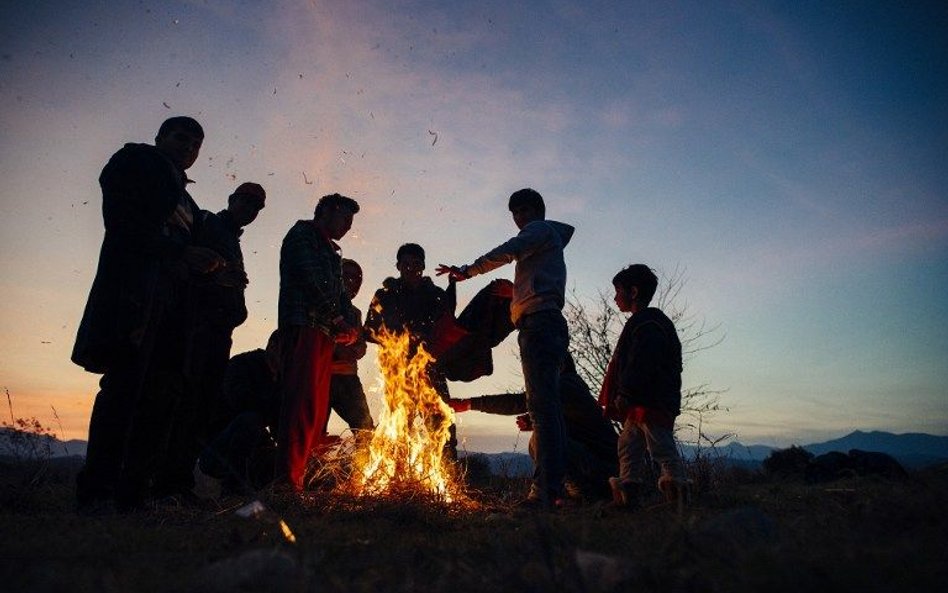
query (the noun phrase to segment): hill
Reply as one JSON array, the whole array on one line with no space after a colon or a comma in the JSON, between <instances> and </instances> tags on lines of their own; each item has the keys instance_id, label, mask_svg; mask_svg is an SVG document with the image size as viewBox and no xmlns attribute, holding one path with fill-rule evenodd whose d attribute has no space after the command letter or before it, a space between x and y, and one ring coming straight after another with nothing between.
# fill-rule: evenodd
<instances>
[{"instance_id":1,"label":"hill","mask_svg":"<svg viewBox=\"0 0 948 593\"><path fill-rule=\"evenodd\" d=\"M823 442L800 445L804 449L815 455L819 455L832 451L847 452L852 449L885 453L895 458L905 467L915 469L929 466L948 461L948 436L939 436L921 433L896 434L883 431L855 431L842 437ZM699 454L712 454L740 466L752 468L758 465L778 448L764 445L747 445L734 441L724 446L716 447L712 450L685 446L685 456L692 457Z\"/></svg>"},{"instance_id":2,"label":"hill","mask_svg":"<svg viewBox=\"0 0 948 593\"><path fill-rule=\"evenodd\" d=\"M891 455L907 468L921 468L948 461L948 436L940 436L922 433L909 433L897 434L884 431L856 431L829 441L800 445L815 456L832 451L847 452L852 449L885 453ZM758 444L744 444L738 441L733 441L727 444L710 449L684 445L683 449L686 457L693 458L697 455L710 453L735 465L751 469L755 468L777 448ZM526 454L509 452L486 454L471 451L468 455L483 455L488 461L492 470L496 475L514 477L528 476L532 471L532 463ZM87 442L82 440L61 441L51 436L43 436L44 447L47 443L52 457L85 456ZM0 429L0 454L5 453L2 446L8 442L10 429Z\"/></svg>"}]
</instances>

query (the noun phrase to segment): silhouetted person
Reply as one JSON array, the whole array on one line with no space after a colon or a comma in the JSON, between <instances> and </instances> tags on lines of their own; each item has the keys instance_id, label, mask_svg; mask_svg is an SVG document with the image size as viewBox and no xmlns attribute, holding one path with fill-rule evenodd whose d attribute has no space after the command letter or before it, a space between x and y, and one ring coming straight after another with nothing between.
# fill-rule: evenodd
<instances>
[{"instance_id":1,"label":"silhouetted person","mask_svg":"<svg viewBox=\"0 0 948 593\"><path fill-rule=\"evenodd\" d=\"M218 408L218 417L226 427L213 438L200 455L200 468L203 473L222 480L225 490L242 491L259 487L272 480L276 444L275 440L281 407L281 392L278 372L281 362L279 332L271 333L266 349L257 349L236 355L229 360L223 380L223 397Z\"/></svg>"},{"instance_id":2,"label":"silhouetted person","mask_svg":"<svg viewBox=\"0 0 948 593\"><path fill-rule=\"evenodd\" d=\"M150 495L158 460L166 451L173 415L186 389L184 373L185 346L192 321L188 297L190 281L219 267L224 260L212 250L193 244L199 210L186 190L186 170L195 162L203 140L203 130L196 120L177 116L162 123L153 145L129 144L114 154L100 175L105 231L97 271L77 334L71 360L91 372L103 374L91 415L86 462L77 479L77 499L81 509L113 498L121 510L137 507Z\"/></svg>"},{"instance_id":3,"label":"silhouetted person","mask_svg":"<svg viewBox=\"0 0 948 593\"><path fill-rule=\"evenodd\" d=\"M292 489L302 490L303 477L311 450L322 444L324 427L329 413L329 392L334 344L351 345L359 338L359 329L345 321L345 313L351 305L344 291L338 241L348 232L360 205L354 200L337 193L321 197L316 207L313 220L300 220L290 230L284 239L280 254L279 330L281 343L281 378L283 393L277 440L279 449L276 464L276 476L287 481Z\"/></svg>"},{"instance_id":4,"label":"silhouetted person","mask_svg":"<svg viewBox=\"0 0 948 593\"><path fill-rule=\"evenodd\" d=\"M617 451L618 434L613 423L602 415L602 411L586 383L577 373L572 358L568 356L561 372L560 389L566 437L566 472L569 495L587 498L603 497L609 494L608 479L618 470ZM448 403L457 413L472 410L491 414L517 415L517 425L522 430L533 430L527 410L526 393L520 392L480 396L467 399L453 399ZM537 451L536 432L531 435L528 448L530 455L535 461ZM532 488L528 498L539 498L539 492L537 488Z\"/></svg>"},{"instance_id":5,"label":"silhouetted person","mask_svg":"<svg viewBox=\"0 0 948 593\"><path fill-rule=\"evenodd\" d=\"M158 487L168 494L187 494L194 487L193 468L200 452L226 425L218 415L217 407L222 403L222 384L230 356L233 330L247 319L247 311L244 293L248 282L240 242L244 227L252 223L265 205L266 193L258 183L247 182L239 185L229 197L227 208L216 214L206 211L201 212L201 231L195 238L197 244L211 249L223 257L226 263L195 287L195 321L190 340L186 366L194 390L179 406L168 453L159 476Z\"/></svg>"},{"instance_id":6,"label":"silhouetted person","mask_svg":"<svg viewBox=\"0 0 948 593\"><path fill-rule=\"evenodd\" d=\"M330 406L358 437L360 431L372 431L374 424L368 406L366 396L358 372L358 361L366 354L366 342L363 332L360 330L358 339L350 345L336 344L332 364L332 375L330 387ZM350 305L343 314L350 326L362 328L362 313L351 302L357 295L362 285L363 273L358 263L350 259L342 259L343 286Z\"/></svg>"},{"instance_id":7,"label":"silhouetted person","mask_svg":"<svg viewBox=\"0 0 948 593\"><path fill-rule=\"evenodd\" d=\"M437 321L445 315L453 315L455 303L453 287L447 291L435 285L431 278L423 275L425 268L425 251L419 244L407 243L399 247L396 254L396 267L400 276L386 278L381 288L376 291L369 307L365 323L366 337L370 342L378 342L374 336L383 326L389 331L395 333L409 332L413 349L422 344L430 353L432 343L435 339L435 329ZM428 377L433 388L446 401L451 398L446 379L437 362L428 366ZM445 446L446 453L453 459L457 457L456 427L451 424L449 439Z\"/></svg>"},{"instance_id":8,"label":"silhouetted person","mask_svg":"<svg viewBox=\"0 0 948 593\"><path fill-rule=\"evenodd\" d=\"M563 482L565 474L565 438L560 391L560 369L566 358L569 341L566 322L561 312L565 299L566 269L563 252L574 231L573 227L559 222L546 220L544 200L534 189L526 188L512 193L508 203L514 222L520 231L518 235L476 259L472 264L458 267L439 265L437 274L449 274L459 281L485 273L516 260L511 319L517 329L528 407L537 442L536 482L540 491L539 504L550 508L565 495Z\"/></svg>"},{"instance_id":9,"label":"silhouetted person","mask_svg":"<svg viewBox=\"0 0 948 593\"><path fill-rule=\"evenodd\" d=\"M618 444L619 476L609 479L615 501L619 506L637 507L643 491L647 452L660 467L659 488L669 500L682 498L687 495L687 477L674 438L674 422L680 412L682 359L681 345L674 324L660 309L648 306L656 292L658 280L653 271L644 264L635 264L622 269L613 279L616 306L621 312L632 313L621 333L608 366L600 394L600 402L607 416L624 423Z\"/></svg>"}]
</instances>

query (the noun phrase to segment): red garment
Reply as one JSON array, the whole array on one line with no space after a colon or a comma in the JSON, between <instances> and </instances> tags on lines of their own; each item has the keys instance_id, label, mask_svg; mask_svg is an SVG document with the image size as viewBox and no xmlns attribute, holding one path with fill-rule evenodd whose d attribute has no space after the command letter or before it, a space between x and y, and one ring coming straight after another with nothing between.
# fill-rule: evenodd
<instances>
[{"instance_id":1,"label":"red garment","mask_svg":"<svg viewBox=\"0 0 948 593\"><path fill-rule=\"evenodd\" d=\"M616 368L616 356L613 355L608 364L599 395L598 400L599 405L603 408L603 415L610 419L622 422L625 420L625 415L620 413L614 404L618 396L616 392L617 371Z\"/></svg>"},{"instance_id":2,"label":"red garment","mask_svg":"<svg viewBox=\"0 0 948 593\"><path fill-rule=\"evenodd\" d=\"M329 399L333 349L334 343L331 337L319 329L299 326L293 326L279 330L282 344L282 379L283 395L277 441L279 447L277 455L277 476L286 476L289 483L297 489L302 489L302 482L310 452L323 444L325 437L322 433L330 412Z\"/></svg>"},{"instance_id":3,"label":"red garment","mask_svg":"<svg viewBox=\"0 0 948 593\"><path fill-rule=\"evenodd\" d=\"M608 365L598 399L599 405L603 408L603 412L606 417L623 423L629 418L636 422L673 430L674 428L675 417L660 409L641 406L632 406L621 413L615 403L619 396L615 385L618 381L616 367L616 358L614 355Z\"/></svg>"}]
</instances>

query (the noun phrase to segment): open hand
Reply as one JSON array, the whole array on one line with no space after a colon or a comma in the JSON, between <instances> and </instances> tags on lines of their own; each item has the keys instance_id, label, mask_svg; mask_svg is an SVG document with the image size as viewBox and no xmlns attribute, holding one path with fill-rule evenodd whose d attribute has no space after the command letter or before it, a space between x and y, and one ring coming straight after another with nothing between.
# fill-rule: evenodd
<instances>
[{"instance_id":1,"label":"open hand","mask_svg":"<svg viewBox=\"0 0 948 593\"><path fill-rule=\"evenodd\" d=\"M226 261L218 253L211 249L205 247L193 246L189 246L184 250L183 261L191 271L200 274L205 274L213 272L225 265Z\"/></svg>"},{"instance_id":2,"label":"open hand","mask_svg":"<svg viewBox=\"0 0 948 593\"><path fill-rule=\"evenodd\" d=\"M455 266L450 266L440 263L436 269L436 275L440 276L443 275L448 274L452 280L461 281L465 280L470 277L463 268Z\"/></svg>"}]
</instances>

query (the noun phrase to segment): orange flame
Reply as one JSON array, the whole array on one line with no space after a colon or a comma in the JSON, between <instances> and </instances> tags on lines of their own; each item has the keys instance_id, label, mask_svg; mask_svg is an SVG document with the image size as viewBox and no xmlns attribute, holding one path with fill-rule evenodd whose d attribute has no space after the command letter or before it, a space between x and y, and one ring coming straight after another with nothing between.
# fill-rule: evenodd
<instances>
[{"instance_id":1,"label":"orange flame","mask_svg":"<svg viewBox=\"0 0 948 593\"><path fill-rule=\"evenodd\" d=\"M373 434L366 454L355 460L354 483L357 494L380 495L391 493L429 493L450 503L458 493L452 472L445 466L443 458L444 446L450 437L449 429L455 415L431 385L428 375L428 367L435 359L420 345L414 346L408 332L395 334L383 328L374 336L378 344L378 364L384 384L384 399L377 426Z\"/></svg>"}]
</instances>

